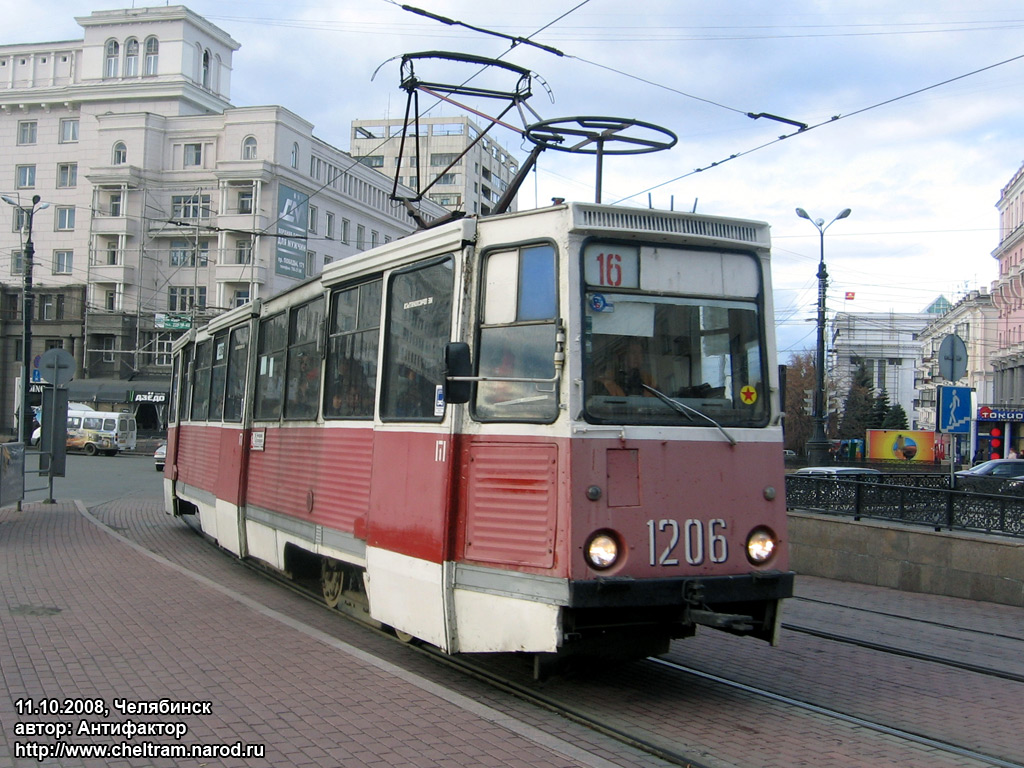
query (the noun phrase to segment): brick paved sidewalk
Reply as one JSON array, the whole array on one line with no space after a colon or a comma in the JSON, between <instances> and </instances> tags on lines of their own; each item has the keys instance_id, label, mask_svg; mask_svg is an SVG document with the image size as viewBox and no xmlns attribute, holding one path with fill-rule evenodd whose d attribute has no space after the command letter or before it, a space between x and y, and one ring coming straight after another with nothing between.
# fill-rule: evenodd
<instances>
[{"instance_id":1,"label":"brick paved sidewalk","mask_svg":"<svg viewBox=\"0 0 1024 768\"><path fill-rule=\"evenodd\" d=\"M95 523L85 510L67 503L0 509L0 670L0 766L40 765L35 757L15 755L16 742L56 745L55 737L18 734L18 723L58 723L101 730L61 739L74 745L159 744L265 746L265 758L207 757L196 761L144 756L130 759L50 758L43 765L80 766L343 766L350 768L397 766L529 766L537 768L607 767L614 763L374 656L147 551ZM119 701L209 702L208 712L149 714L115 709ZM184 736L109 734L112 725L128 722L184 725ZM54 699L58 704L99 700L110 713L27 714L28 702L38 710Z\"/></svg>"}]
</instances>

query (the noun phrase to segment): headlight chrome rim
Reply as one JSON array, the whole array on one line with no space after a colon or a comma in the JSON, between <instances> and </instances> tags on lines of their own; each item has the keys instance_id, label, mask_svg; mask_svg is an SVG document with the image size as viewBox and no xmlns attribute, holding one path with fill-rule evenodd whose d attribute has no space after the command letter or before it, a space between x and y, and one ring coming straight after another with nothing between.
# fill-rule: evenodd
<instances>
[{"instance_id":1,"label":"headlight chrome rim","mask_svg":"<svg viewBox=\"0 0 1024 768\"><path fill-rule=\"evenodd\" d=\"M760 566L769 562L774 558L779 546L778 536L767 526L758 526L749 533L746 540L746 555L751 564Z\"/></svg>"},{"instance_id":2,"label":"headlight chrome rim","mask_svg":"<svg viewBox=\"0 0 1024 768\"><path fill-rule=\"evenodd\" d=\"M615 533L608 530L598 530L589 536L584 547L584 557L589 567L598 571L605 571L615 566L620 560L622 553L622 547Z\"/></svg>"}]
</instances>

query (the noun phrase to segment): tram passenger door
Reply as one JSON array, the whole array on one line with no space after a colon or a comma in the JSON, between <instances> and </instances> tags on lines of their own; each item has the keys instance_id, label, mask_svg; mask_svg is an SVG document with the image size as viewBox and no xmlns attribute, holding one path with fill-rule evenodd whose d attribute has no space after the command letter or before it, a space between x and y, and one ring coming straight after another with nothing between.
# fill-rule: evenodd
<instances>
[{"instance_id":1,"label":"tram passenger door","mask_svg":"<svg viewBox=\"0 0 1024 768\"><path fill-rule=\"evenodd\" d=\"M445 649L449 647L445 605L444 562L448 559L453 448L452 436L453 408L444 402L444 348L451 337L454 259L447 257L391 275L387 285L385 341L381 379L380 420L375 428L370 503L367 525L366 583L372 618Z\"/></svg>"}]
</instances>

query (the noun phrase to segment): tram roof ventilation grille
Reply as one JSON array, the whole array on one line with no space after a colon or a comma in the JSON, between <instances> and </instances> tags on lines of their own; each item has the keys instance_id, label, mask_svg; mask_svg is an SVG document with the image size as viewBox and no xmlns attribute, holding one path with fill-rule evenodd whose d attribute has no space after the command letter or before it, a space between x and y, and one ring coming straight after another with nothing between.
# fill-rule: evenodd
<instances>
[{"instance_id":1,"label":"tram roof ventilation grille","mask_svg":"<svg viewBox=\"0 0 1024 768\"><path fill-rule=\"evenodd\" d=\"M713 219L689 216L684 214L653 211L616 210L605 207L580 206L575 207L577 211L576 222L581 227L614 230L626 230L659 234L681 234L736 241L764 246L768 245L768 226L728 219Z\"/></svg>"}]
</instances>

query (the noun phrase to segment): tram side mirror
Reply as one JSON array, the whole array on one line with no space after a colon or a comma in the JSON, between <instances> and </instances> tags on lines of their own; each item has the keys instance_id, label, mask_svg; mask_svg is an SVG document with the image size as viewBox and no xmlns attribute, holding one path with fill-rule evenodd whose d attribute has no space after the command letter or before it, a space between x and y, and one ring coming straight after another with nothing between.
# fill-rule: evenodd
<instances>
[{"instance_id":1,"label":"tram side mirror","mask_svg":"<svg viewBox=\"0 0 1024 768\"><path fill-rule=\"evenodd\" d=\"M469 377L473 375L469 344L462 342L450 342L445 347L445 402L453 404L459 404L468 402L471 395L471 381L453 381L451 377Z\"/></svg>"}]
</instances>

